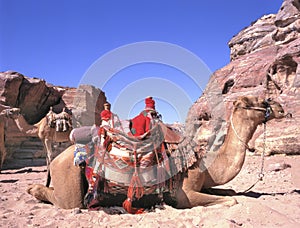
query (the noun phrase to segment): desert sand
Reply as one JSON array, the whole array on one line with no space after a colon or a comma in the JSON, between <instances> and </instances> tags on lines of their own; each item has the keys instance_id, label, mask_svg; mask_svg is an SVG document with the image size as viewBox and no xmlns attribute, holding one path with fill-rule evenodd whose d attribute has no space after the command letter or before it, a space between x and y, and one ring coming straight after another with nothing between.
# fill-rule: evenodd
<instances>
[{"instance_id":1,"label":"desert sand","mask_svg":"<svg viewBox=\"0 0 300 228\"><path fill-rule=\"evenodd\" d=\"M300 227L300 156L287 156L279 155L266 157L264 161L264 176L263 180L258 182L248 193L242 192L256 182L261 164L261 156L255 156L247 155L245 163L240 173L235 179L223 186L218 187L225 189L232 189L238 193L235 197L239 203L231 207L221 206L201 207L197 207L190 209L179 210L166 205L162 208L157 208L150 212L138 215L122 214L111 214L113 210L105 208L100 211L89 211L85 209L77 209L66 210L58 208L50 204L46 204L38 201L30 195L26 193L26 189L29 184L36 183L44 184L46 177L46 166L30 167L25 167L21 169L4 169L0 175L0 227L166 227L170 228L175 227L220 227L224 228L229 227Z\"/></svg>"}]
</instances>

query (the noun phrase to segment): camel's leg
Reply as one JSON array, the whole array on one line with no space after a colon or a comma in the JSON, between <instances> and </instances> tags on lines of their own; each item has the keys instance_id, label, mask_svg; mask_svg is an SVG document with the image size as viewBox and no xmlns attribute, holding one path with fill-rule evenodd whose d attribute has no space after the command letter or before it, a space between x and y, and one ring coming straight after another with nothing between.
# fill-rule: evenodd
<instances>
[{"instance_id":1,"label":"camel's leg","mask_svg":"<svg viewBox=\"0 0 300 228\"><path fill-rule=\"evenodd\" d=\"M6 151L5 147L0 146L0 174L1 172L4 161L6 157Z\"/></svg>"},{"instance_id":2,"label":"camel's leg","mask_svg":"<svg viewBox=\"0 0 300 228\"><path fill-rule=\"evenodd\" d=\"M78 207L81 208L85 206L83 204L84 200L84 196L87 190L87 183L84 176L84 169L78 167L73 164L75 146L70 146L53 160L50 165L50 171L52 183L53 188L49 188L41 185L33 185L29 186L27 192L35 197L40 200L44 201L49 202L60 208L69 209Z\"/></svg>"},{"instance_id":3,"label":"camel's leg","mask_svg":"<svg viewBox=\"0 0 300 228\"><path fill-rule=\"evenodd\" d=\"M200 172L199 172L198 168L193 170L189 170L188 173L188 177L184 179L183 186L183 190L188 198L191 205L191 207L200 206L222 205L231 206L237 203L237 202L233 197L227 196L221 196L211 195L204 193L200 192L202 188L205 178L205 174Z\"/></svg>"},{"instance_id":4,"label":"camel's leg","mask_svg":"<svg viewBox=\"0 0 300 228\"><path fill-rule=\"evenodd\" d=\"M192 207L199 206L208 206L217 205L232 206L236 204L237 204L237 202L233 197L227 196L221 196L211 195L203 193L192 191L190 191L187 195Z\"/></svg>"},{"instance_id":5,"label":"camel's leg","mask_svg":"<svg viewBox=\"0 0 300 228\"><path fill-rule=\"evenodd\" d=\"M51 180L50 170L47 166L47 174L46 185L44 186L49 187L50 186Z\"/></svg>"},{"instance_id":6,"label":"camel's leg","mask_svg":"<svg viewBox=\"0 0 300 228\"><path fill-rule=\"evenodd\" d=\"M180 209L188 208L191 208L192 206L192 204L191 204L189 199L187 195L183 189L182 186L180 187L176 190L176 197L175 195L176 200L176 204L173 206ZM169 203L167 202L166 202L167 204Z\"/></svg>"},{"instance_id":7,"label":"camel's leg","mask_svg":"<svg viewBox=\"0 0 300 228\"><path fill-rule=\"evenodd\" d=\"M50 186L51 178L50 173L50 169L49 167L51 162L53 158L52 157L53 152L52 151L52 145L50 140L46 138L45 138L43 143L46 150L46 156L47 170L47 174L46 187L49 187Z\"/></svg>"},{"instance_id":8,"label":"camel's leg","mask_svg":"<svg viewBox=\"0 0 300 228\"><path fill-rule=\"evenodd\" d=\"M46 138L44 140L44 145L46 150L47 162L47 167L48 167L53 159L53 155L52 146L51 140L50 140Z\"/></svg>"}]
</instances>

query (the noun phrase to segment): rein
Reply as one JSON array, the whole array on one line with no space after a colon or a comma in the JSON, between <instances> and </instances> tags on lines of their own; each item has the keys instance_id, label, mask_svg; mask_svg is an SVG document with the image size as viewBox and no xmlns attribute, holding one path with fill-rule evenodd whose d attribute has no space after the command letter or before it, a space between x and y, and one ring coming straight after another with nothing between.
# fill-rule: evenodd
<instances>
[{"instance_id":1,"label":"rein","mask_svg":"<svg viewBox=\"0 0 300 228\"><path fill-rule=\"evenodd\" d=\"M264 175L263 171L264 167L264 161L266 145L266 123L272 111L272 110L269 104L268 100L265 100L267 108L255 107L246 107L248 108L242 107L245 109L249 109L253 110L264 111L265 113L265 120L263 121L264 127L263 147L263 151L261 155L261 166L260 171L258 175L258 177L255 183L254 183L247 189L242 192L243 193L245 193L252 189L258 182L263 180ZM248 150L251 150L247 144L241 139L236 130L233 124L232 117L232 115L231 114L230 120L232 129L237 137L244 145Z\"/></svg>"},{"instance_id":2,"label":"rein","mask_svg":"<svg viewBox=\"0 0 300 228\"><path fill-rule=\"evenodd\" d=\"M242 192L242 193L246 193L252 189L258 182L263 180L264 174L263 172L264 166L265 151L266 145L266 122L264 122L264 135L263 139L264 143L263 147L263 151L261 155L261 165L260 172L259 172L257 180L247 189Z\"/></svg>"}]
</instances>

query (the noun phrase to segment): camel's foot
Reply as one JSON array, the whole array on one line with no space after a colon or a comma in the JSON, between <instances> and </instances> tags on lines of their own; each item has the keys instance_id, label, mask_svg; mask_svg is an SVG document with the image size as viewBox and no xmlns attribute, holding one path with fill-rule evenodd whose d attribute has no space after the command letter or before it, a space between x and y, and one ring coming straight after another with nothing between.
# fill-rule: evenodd
<instances>
[{"instance_id":1,"label":"camel's foot","mask_svg":"<svg viewBox=\"0 0 300 228\"><path fill-rule=\"evenodd\" d=\"M26 190L26 192L30 194L36 198L37 199L44 202L50 202L49 200L46 196L48 191L53 191L53 188L48 188L40 184L32 184L34 185L30 185Z\"/></svg>"},{"instance_id":2,"label":"camel's foot","mask_svg":"<svg viewBox=\"0 0 300 228\"><path fill-rule=\"evenodd\" d=\"M230 206L228 207L238 204L237 200L233 197L229 196L225 196L221 201L221 204L225 206Z\"/></svg>"},{"instance_id":3,"label":"camel's foot","mask_svg":"<svg viewBox=\"0 0 300 228\"><path fill-rule=\"evenodd\" d=\"M228 196L222 196L222 198L220 198L213 202L206 205L204 206L215 207L220 207L225 206L230 207L235 205L238 204L237 200L235 198Z\"/></svg>"}]
</instances>

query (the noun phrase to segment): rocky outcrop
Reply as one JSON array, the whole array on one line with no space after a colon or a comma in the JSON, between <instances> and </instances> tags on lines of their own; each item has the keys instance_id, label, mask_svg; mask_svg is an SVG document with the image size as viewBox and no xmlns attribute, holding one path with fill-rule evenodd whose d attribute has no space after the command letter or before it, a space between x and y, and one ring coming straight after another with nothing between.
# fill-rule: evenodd
<instances>
[{"instance_id":1,"label":"rocky outcrop","mask_svg":"<svg viewBox=\"0 0 300 228\"><path fill-rule=\"evenodd\" d=\"M198 125L207 123L206 119L215 121L210 128L212 133L226 132L226 127L224 130L224 122L228 123L229 117L231 111L232 103L238 96L249 95L254 95L277 100L282 104L286 112L291 113L292 118L288 118L276 121L268 122L265 135L263 126L260 126L255 133L249 145L255 147L257 151L262 152L265 147L265 152L271 154L279 153L292 154L300 154L300 132L299 128L300 120L300 30L300 0L285 0L276 15L266 15L256 21L232 38L229 44L231 52L231 62L226 66L217 71L212 75L208 84L203 94L190 109L186 123L190 130L191 134L196 133L195 141L199 141L202 136L196 129L195 123L198 121ZM208 140L213 140L216 144L217 140L213 137ZM225 106L225 112L221 110Z\"/></svg>"},{"instance_id":2,"label":"rocky outcrop","mask_svg":"<svg viewBox=\"0 0 300 228\"><path fill-rule=\"evenodd\" d=\"M21 113L29 124L33 124L36 123L46 115L51 107L53 107L53 111L57 113L61 112L65 106L73 115L75 126L82 126L91 125L94 123L99 124L100 119L99 114L103 108L103 104L107 101L104 92L97 88L91 85L81 85L77 88L61 87L52 85L41 79L27 77L17 72L8 71L6 72L0 73L0 104L11 107L17 107L21 109Z\"/></svg>"},{"instance_id":3,"label":"rocky outcrop","mask_svg":"<svg viewBox=\"0 0 300 228\"><path fill-rule=\"evenodd\" d=\"M44 117L49 110L49 107L59 103L62 95L64 91L59 91L52 87L47 85L45 81L40 79L34 78L28 78L17 72L5 72L0 74L0 81L1 87L0 95L1 99L0 102L5 105L13 107L19 107L21 110L21 112L27 121L31 124L35 123L39 120Z\"/></svg>"},{"instance_id":4,"label":"rocky outcrop","mask_svg":"<svg viewBox=\"0 0 300 228\"><path fill-rule=\"evenodd\" d=\"M231 39L229 43L231 60L234 60L242 56L264 49L264 48L287 44L294 40L299 39L300 25L300 17L299 12L300 6L299 0L285 0L282 5L277 14L266 15L256 21L252 23L252 25L244 29Z\"/></svg>"},{"instance_id":5,"label":"rocky outcrop","mask_svg":"<svg viewBox=\"0 0 300 228\"><path fill-rule=\"evenodd\" d=\"M73 127L86 126L100 123L100 113L106 100L105 94L99 89L90 85L81 85L77 88L73 88L57 86L52 85L41 79L27 77L17 72L9 71L0 73L0 107L16 107L20 108L20 112L29 126L39 122L48 112L51 106L54 112L59 113L65 108L73 117ZM15 166L45 162L43 148L42 144L37 135L27 135L19 131L13 120L8 120L6 131L6 145L10 166ZM54 146L60 151L65 150L64 144L59 144Z\"/></svg>"},{"instance_id":6,"label":"rocky outcrop","mask_svg":"<svg viewBox=\"0 0 300 228\"><path fill-rule=\"evenodd\" d=\"M94 124L99 125L100 123L100 113L103 109L103 105L106 101L106 98L104 92L97 88L93 86L89 85L81 85L75 89L70 89L65 92L62 98L68 107L72 110L74 126L76 127L85 126L89 126Z\"/></svg>"}]
</instances>

